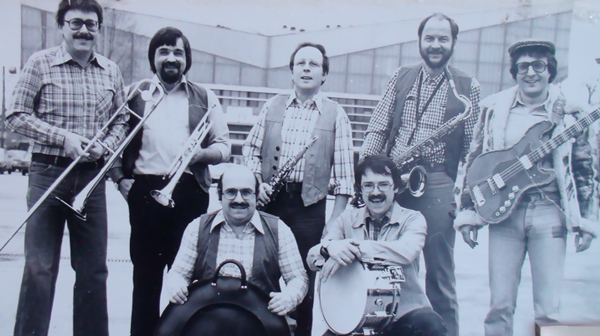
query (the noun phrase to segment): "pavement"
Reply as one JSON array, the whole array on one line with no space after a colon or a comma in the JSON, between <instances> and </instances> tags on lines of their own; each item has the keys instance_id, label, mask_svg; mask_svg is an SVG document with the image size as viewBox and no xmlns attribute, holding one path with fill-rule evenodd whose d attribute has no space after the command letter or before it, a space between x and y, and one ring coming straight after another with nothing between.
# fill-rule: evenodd
<instances>
[{"instance_id":1,"label":"pavement","mask_svg":"<svg viewBox=\"0 0 600 336\"><path fill-rule=\"evenodd\" d=\"M109 221L108 236L108 308L110 320L110 335L115 336L128 335L131 309L132 271L128 248L129 230L127 204L110 182L107 188L108 217ZM600 323L600 242L594 241L590 249L582 253L574 253L573 236L569 236L565 270L556 269L556 276L564 276L562 298L562 320L567 323L592 322ZM479 232L479 246L472 251L457 234L455 257L461 336L483 336L483 321L489 307L489 298L487 256L487 228ZM12 335L24 262L23 251L23 231L22 229L0 254L0 332L0 336ZM0 176L0 244L23 222L26 209L27 177L15 174ZM72 291L74 280L74 273L70 266L68 239L64 239L49 336L72 336ZM534 336L530 267L527 259L523 268L515 317L515 336ZM219 208L215 188L212 188L210 210ZM424 267L421 267L420 280L424 284ZM168 301L164 296L161 301L164 308ZM323 322L315 321L315 331ZM329 212L334 202L328 202Z\"/></svg>"}]
</instances>

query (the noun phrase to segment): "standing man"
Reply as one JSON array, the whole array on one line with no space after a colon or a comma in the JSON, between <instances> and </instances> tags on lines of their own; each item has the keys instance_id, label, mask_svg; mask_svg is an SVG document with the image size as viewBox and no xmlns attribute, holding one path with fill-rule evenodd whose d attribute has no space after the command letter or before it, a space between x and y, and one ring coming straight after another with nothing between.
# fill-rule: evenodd
<instances>
[{"instance_id":1,"label":"standing man","mask_svg":"<svg viewBox=\"0 0 600 336\"><path fill-rule=\"evenodd\" d=\"M490 310L485 319L485 335L490 336L511 336L513 332L513 318L524 259L528 253L531 266L535 320L539 322L556 322L559 317L560 292L565 259L567 230L574 231L577 253L586 250L598 233L597 214L598 204L588 200L594 200L597 190L594 184L593 158L590 143L594 143L592 132L585 132L574 142L568 141L542 160L541 164L544 169L555 172L555 177L546 185L526 190L507 219L489 227L489 252ZM550 84L557 75L557 63L554 44L548 41L525 40L514 43L508 50L511 62L510 72L518 85L486 98L481 104L483 112L476 128L474 148L467 161L466 169L470 169L473 159L486 152L508 148L517 143L532 125L545 120L553 121L558 126L550 133L559 134L583 115L565 110L566 100L557 87ZM472 247L476 247L476 229L484 223L474 211L474 204L466 191L461 198L464 209L457 214L455 226L462 233L464 241Z\"/></svg>"},{"instance_id":2,"label":"standing man","mask_svg":"<svg viewBox=\"0 0 600 336\"><path fill-rule=\"evenodd\" d=\"M423 251L426 268L426 293L435 311L442 316L448 327L448 335L458 336L458 307L455 284L453 248L455 241L455 233L452 226L453 221L449 214L455 210L453 189L459 163L468 152L474 126L479 114L480 89L477 81L459 70L447 64L453 52L459 30L457 24L450 18L443 14L436 13L424 19L418 27L419 47L424 63L417 66L399 68L389 81L384 97L377 105L367 130L360 157L377 154L383 151L399 165L398 158L414 145L431 136L442 124L465 110L464 104L454 95L449 87L446 68L455 80L458 93L467 97L472 103L473 113L451 133L435 144L431 150L424 151L421 161L427 172L427 184L422 197L415 198L404 192L398 199L404 207L419 211L424 215L428 225L428 232Z\"/></svg>"},{"instance_id":3,"label":"standing man","mask_svg":"<svg viewBox=\"0 0 600 336\"><path fill-rule=\"evenodd\" d=\"M374 330L385 335L398 335L415 336L419 335L434 336L446 335L446 328L443 320L432 308L418 279L417 272L420 253L425 242L427 227L424 216L418 212L404 208L395 202L395 196L403 186L400 173L391 159L381 155L366 156L357 166L355 188L360 189L366 207L348 209L327 227L327 233L321 243L310 249L308 256L308 263L312 270L322 269L321 281L325 282L339 269L357 260L366 261L377 259L387 264L401 266L406 280L401 285L401 297L394 312L395 316L393 322L383 330ZM352 292L352 288L347 288L348 292ZM325 335L334 335L330 331Z\"/></svg>"},{"instance_id":4,"label":"standing man","mask_svg":"<svg viewBox=\"0 0 600 336\"><path fill-rule=\"evenodd\" d=\"M307 293L308 280L295 239L289 227L276 217L256 210L258 181L250 169L240 165L234 165L226 170L219 179L217 192L223 209L201 216L199 221L195 221L186 229L181 247L172 269L167 275L166 286L171 302L181 304L187 302L188 286L195 280L202 281L213 278L217 266L227 259L237 260L243 265L249 282L257 286L270 295L271 299L266 308L274 314L282 316L293 310L302 300ZM240 277L240 271L236 266L229 264L221 269L220 276ZM279 281L281 277L286 284L285 289L280 288Z\"/></svg>"},{"instance_id":5,"label":"standing man","mask_svg":"<svg viewBox=\"0 0 600 336\"><path fill-rule=\"evenodd\" d=\"M353 193L353 147L349 120L342 107L324 96L320 89L326 79L329 69L329 60L322 45L311 43L302 43L295 49L290 58L290 67L294 89L291 94L280 94L266 102L256 124L249 134L243 149L245 161L261 182L258 198L261 205L266 205L265 211L279 217L290 227L296 238L303 261L305 261L309 249L319 243L325 224L326 201L331 177L333 177L335 202L330 221L336 218L345 208L349 198ZM267 183L270 179L286 161L296 155L312 136L318 136L318 140L307 151L288 178L283 189L275 200L270 199L271 189ZM297 323L296 336L310 335L312 321L312 311L314 275L310 275L309 293L297 310Z\"/></svg>"},{"instance_id":6,"label":"standing man","mask_svg":"<svg viewBox=\"0 0 600 336\"><path fill-rule=\"evenodd\" d=\"M160 296L165 265L170 268L177 253L183 232L190 222L206 212L209 202L208 192L212 181L207 164L216 164L226 161L230 154L229 132L219 101L213 92L186 79L185 75L192 65L191 48L188 40L178 28L166 27L159 30L150 41L148 55L151 69L155 74L151 81L163 87L165 96L124 152L122 162L117 162L110 172L111 178L117 183L119 191L128 202L131 228L130 247L131 260L134 265L131 336L151 336L160 315ZM207 136L173 191L174 208L165 207L154 200L149 193L153 190L160 190L170 181L162 179L171 164L182 150L186 141L206 112L211 126ZM139 115L148 114L146 103L137 95L128 106ZM137 118L130 118L131 129L138 122Z\"/></svg>"},{"instance_id":7,"label":"standing man","mask_svg":"<svg viewBox=\"0 0 600 336\"><path fill-rule=\"evenodd\" d=\"M84 156L71 172L27 222L25 234L25 262L15 326L14 335L47 335L49 326L60 257L60 251L66 220L71 247L71 264L76 274L73 309L73 334L108 336L106 281L108 272L106 263L107 241L107 222L105 185L102 181L90 196L87 210L87 221L80 220L55 197L69 201L96 176L103 166L105 149L96 142L86 154L83 150L123 103L123 81L117 65L93 51L103 20L102 7L94 0L62 0L57 8L56 21L64 40L60 46L40 51L32 55L24 67L13 94L13 101L6 120L9 129L35 139L29 177L27 204L30 209L48 188L77 157ZM102 140L113 150L118 146L127 129L126 117L122 116L109 126Z\"/></svg>"}]
</instances>

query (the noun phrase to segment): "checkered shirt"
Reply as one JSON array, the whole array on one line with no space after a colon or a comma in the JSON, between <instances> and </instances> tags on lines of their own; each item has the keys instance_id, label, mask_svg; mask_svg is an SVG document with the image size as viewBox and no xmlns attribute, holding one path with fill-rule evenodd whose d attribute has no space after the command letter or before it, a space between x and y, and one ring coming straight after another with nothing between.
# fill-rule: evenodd
<instances>
[{"instance_id":1,"label":"checkered shirt","mask_svg":"<svg viewBox=\"0 0 600 336\"><path fill-rule=\"evenodd\" d=\"M422 66L420 73L423 79L421 86L420 101L419 106L422 110L440 81L444 81L430 103L426 111L421 111L422 115L412 141L408 143L410 135L417 124L416 111L416 101L418 89L418 80L414 83L406 98L401 126L395 139L395 144L392 148L390 157L395 158L405 153L410 147L427 138L444 123L444 116L448 93L448 83L443 72L435 78L431 78ZM382 153L387 139L387 134L394 112L397 80L400 69L398 69L388 83L385 94L376 107L368 127L361 152L361 157ZM472 114L465 120L462 161L468 152L473 135L473 129L478 119L479 113L480 89L478 81L473 78L471 82L470 98L473 108ZM430 149L423 152L422 163L445 163L445 143L441 140Z\"/></svg>"},{"instance_id":2,"label":"checkered shirt","mask_svg":"<svg viewBox=\"0 0 600 336\"><path fill-rule=\"evenodd\" d=\"M63 44L57 47L40 51L32 55L25 65L14 90L6 121L9 129L35 139L34 153L41 153L51 155L66 156L63 146L65 136L68 131L91 139L98 133L125 100L122 75L116 64L104 57L94 53L90 63L85 69L74 61ZM111 148L115 149L124 137L127 130L127 114L117 118L103 137L104 142Z\"/></svg>"},{"instance_id":3,"label":"checkered shirt","mask_svg":"<svg viewBox=\"0 0 600 336\"><path fill-rule=\"evenodd\" d=\"M257 211L249 221L239 237L225 220L223 212L219 211L211 224L211 231L220 226L220 235L216 263L218 265L228 259L234 259L240 261L244 267L248 278L251 278L254 255L255 234L264 234L263 224ZM296 241L289 227L279 219L278 223L279 249L279 267L283 278L286 284L286 288L281 290L288 295L296 305L300 303L308 291L308 280L297 245ZM197 247L199 227L199 219L188 225L184 233L180 248L170 272L179 275L185 279L189 285L191 281L197 257ZM239 270L235 265L227 264L220 271L221 276L241 277Z\"/></svg>"},{"instance_id":4,"label":"checkered shirt","mask_svg":"<svg viewBox=\"0 0 600 336\"><path fill-rule=\"evenodd\" d=\"M324 96L320 91L312 100L308 100L303 103L296 99L296 95L293 91L286 104L287 108L284 114L284 119L282 127L282 143L280 165L282 165L297 154L310 139L315 125L321 112ZM352 133L349 120L343 108L338 105L335 127L335 137L333 167L333 176L335 185L334 194L353 195L354 171ZM270 105L268 101L264 106L257 123L250 132L243 147L243 152L246 164L255 174L260 176L262 167L261 152L265 131L265 119ZM287 180L294 182L303 182L305 161L302 157L291 173Z\"/></svg>"}]
</instances>

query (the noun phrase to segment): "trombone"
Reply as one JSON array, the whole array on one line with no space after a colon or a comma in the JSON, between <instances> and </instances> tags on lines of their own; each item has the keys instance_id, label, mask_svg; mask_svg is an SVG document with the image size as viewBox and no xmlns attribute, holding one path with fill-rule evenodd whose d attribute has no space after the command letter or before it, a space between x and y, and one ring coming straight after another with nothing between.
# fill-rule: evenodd
<instances>
[{"instance_id":1,"label":"trombone","mask_svg":"<svg viewBox=\"0 0 600 336\"><path fill-rule=\"evenodd\" d=\"M211 125L208 119L210 112L207 112L201 120L185 143L182 150L170 166L167 173L163 176L163 180L170 179L169 183L162 190L152 190L151 195L159 204L173 208L176 206L172 196L174 189L185 170L191 161L198 148L200 148L202 143L209 131Z\"/></svg>"},{"instance_id":2,"label":"trombone","mask_svg":"<svg viewBox=\"0 0 600 336\"><path fill-rule=\"evenodd\" d=\"M72 162L27 212L23 221L13 232L0 248L1 252L38 209L66 177L89 152L96 142L108 151L111 155L100 172L83 190L79 192L72 205L56 196L54 197L73 210L79 218L85 220L85 205L89 196L95 187L98 185L121 152L122 152L143 125L143 124L162 99L164 94L162 87L155 85L151 80L143 80L138 83L128 96L126 101L124 102L107 122L105 126L93 137L84 149L84 153L76 158ZM118 148L114 151L101 141L110 126L116 119L122 115L124 110L135 117L141 120L138 124L123 141ZM144 101L153 103L150 112L141 117L131 110L127 105L129 102L139 91L141 97ZM141 85L150 84L149 90L142 90ZM79 198L81 194L86 195L85 199ZM158 96L154 97L155 90L158 90Z\"/></svg>"}]
</instances>

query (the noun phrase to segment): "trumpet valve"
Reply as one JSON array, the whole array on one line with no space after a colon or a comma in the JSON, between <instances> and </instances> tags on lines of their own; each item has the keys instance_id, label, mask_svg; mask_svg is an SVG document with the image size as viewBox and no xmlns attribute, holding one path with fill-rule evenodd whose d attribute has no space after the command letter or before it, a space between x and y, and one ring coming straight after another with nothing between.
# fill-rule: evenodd
<instances>
[{"instance_id":1,"label":"trumpet valve","mask_svg":"<svg viewBox=\"0 0 600 336\"><path fill-rule=\"evenodd\" d=\"M173 208L175 207L175 203L171 197L164 193L159 190L152 190L150 194L158 203L164 206L168 206L169 208Z\"/></svg>"}]
</instances>

